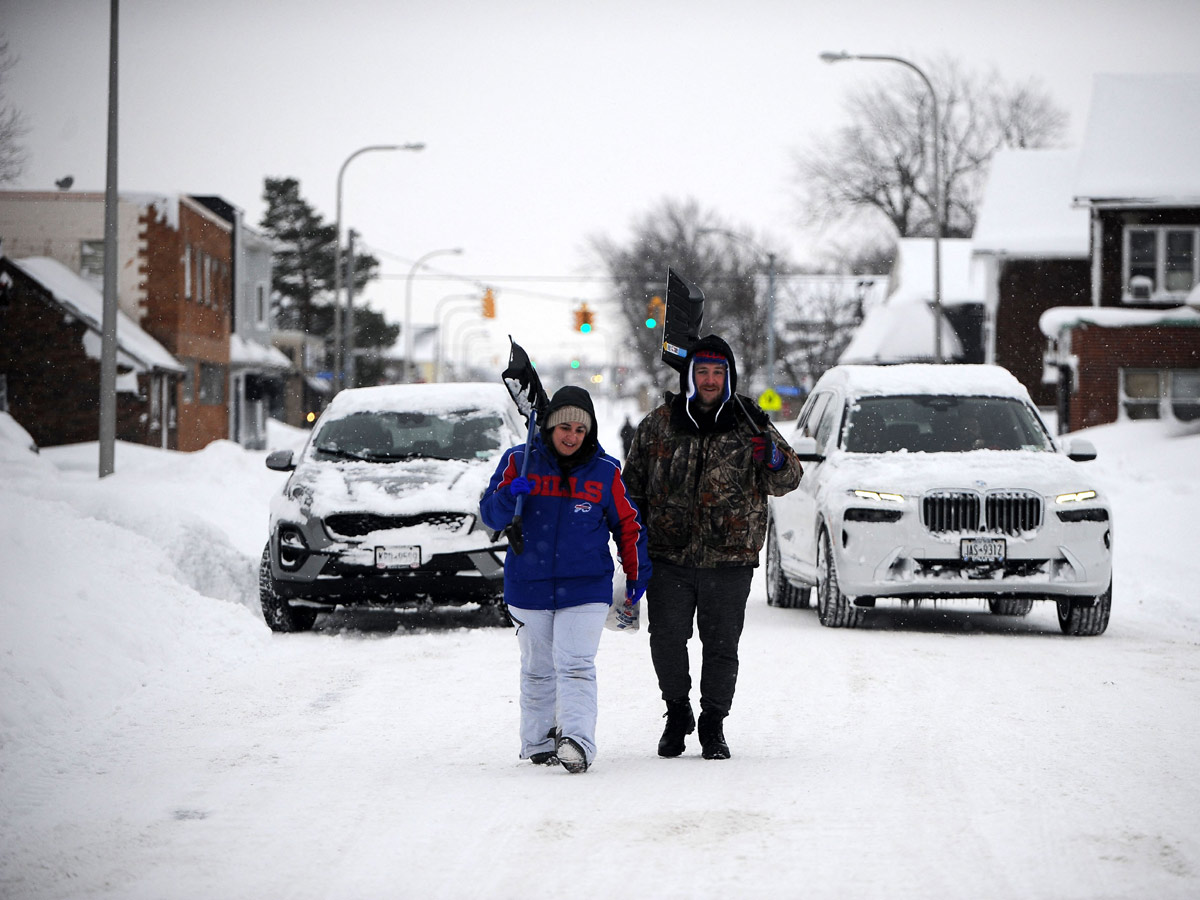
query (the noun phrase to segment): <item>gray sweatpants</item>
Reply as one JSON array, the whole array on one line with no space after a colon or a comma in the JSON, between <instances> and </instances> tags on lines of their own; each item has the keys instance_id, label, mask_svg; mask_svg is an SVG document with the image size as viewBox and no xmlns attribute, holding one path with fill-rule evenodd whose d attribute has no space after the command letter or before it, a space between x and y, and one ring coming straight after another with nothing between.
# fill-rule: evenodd
<instances>
[{"instance_id":1,"label":"gray sweatpants","mask_svg":"<svg viewBox=\"0 0 1200 900\"><path fill-rule=\"evenodd\" d=\"M555 749L554 731L573 739L582 747L590 764L596 756L595 731L598 707L595 658L610 605L602 603L588 603L556 610L534 610L509 607L508 611L516 626L521 658L520 707L521 758Z\"/></svg>"}]
</instances>

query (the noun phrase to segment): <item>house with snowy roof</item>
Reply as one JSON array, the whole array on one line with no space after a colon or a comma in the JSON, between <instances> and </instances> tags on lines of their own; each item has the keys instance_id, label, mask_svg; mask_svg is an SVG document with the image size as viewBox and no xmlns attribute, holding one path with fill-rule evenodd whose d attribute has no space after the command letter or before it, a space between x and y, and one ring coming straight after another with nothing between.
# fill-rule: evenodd
<instances>
[{"instance_id":1,"label":"house with snowy roof","mask_svg":"<svg viewBox=\"0 0 1200 900\"><path fill-rule=\"evenodd\" d=\"M940 329L941 360L948 362L980 363L985 359L986 296L981 271L972 258L972 241L967 239L941 239L940 244L941 319L936 319L933 307L934 262L932 238L903 238L898 243L896 259L889 277L886 295L882 301L864 310L863 320L838 360L840 364L891 364L934 361L937 348L935 321Z\"/></svg>"},{"instance_id":2,"label":"house with snowy roof","mask_svg":"<svg viewBox=\"0 0 1200 900\"><path fill-rule=\"evenodd\" d=\"M1073 430L1123 419L1158 418L1200 421L1200 167L1200 74L1124 74L1097 76L1074 180L1073 202L1089 216L1090 308L1053 308L1042 313L1038 322L1047 344L1046 367L1056 380L1060 426Z\"/></svg>"},{"instance_id":3,"label":"house with snowy roof","mask_svg":"<svg viewBox=\"0 0 1200 900\"><path fill-rule=\"evenodd\" d=\"M198 450L214 440L230 437L228 385L230 364L233 279L231 225L199 202L184 195L161 195L122 191L117 203L117 302L120 310L168 351L186 370L169 402L177 408L167 418L175 424L168 443L171 449ZM13 259L40 257L54 259L100 290L103 284L105 203L104 192L56 191L0 191L0 234L5 255Z\"/></svg>"},{"instance_id":4,"label":"house with snowy roof","mask_svg":"<svg viewBox=\"0 0 1200 900\"><path fill-rule=\"evenodd\" d=\"M1044 377L1044 345L1038 323L1044 311L1057 306L1085 306L1090 304L1090 255L1088 210L1074 205L1074 184L1079 154L1077 150L1033 150L1003 149L993 156L972 239L974 256L982 268L988 317L986 361L1005 367L1020 380L1040 408L1056 405L1055 385Z\"/></svg>"},{"instance_id":5,"label":"house with snowy roof","mask_svg":"<svg viewBox=\"0 0 1200 900\"><path fill-rule=\"evenodd\" d=\"M0 409L8 412L43 446L95 441L99 439L100 369L104 297L94 285L60 262L43 256L16 260L0 256ZM186 367L120 309L116 317L116 437L120 440L167 448L173 445L176 426L175 394Z\"/></svg>"}]
</instances>

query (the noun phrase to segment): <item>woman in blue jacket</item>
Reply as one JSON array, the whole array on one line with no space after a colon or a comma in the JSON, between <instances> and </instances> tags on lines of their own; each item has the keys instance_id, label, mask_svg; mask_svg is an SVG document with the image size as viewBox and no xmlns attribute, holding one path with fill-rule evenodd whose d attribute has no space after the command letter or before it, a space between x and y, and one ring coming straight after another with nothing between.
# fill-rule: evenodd
<instances>
[{"instance_id":1,"label":"woman in blue jacket","mask_svg":"<svg viewBox=\"0 0 1200 900\"><path fill-rule=\"evenodd\" d=\"M612 599L614 567L609 547L610 534L615 540L625 576L627 601L638 602L651 573L642 518L627 496L618 461L604 453L597 440L593 402L585 389L569 385L557 391L546 409L543 425L530 444L527 475L521 476L526 446L520 445L506 450L481 501L482 520L490 529L501 530L511 523L518 495L525 494L522 511L524 553L506 553L504 588L509 613L516 626L521 655L521 756L539 764L562 764L570 773L584 772L594 759L597 706L595 656Z\"/></svg>"}]
</instances>

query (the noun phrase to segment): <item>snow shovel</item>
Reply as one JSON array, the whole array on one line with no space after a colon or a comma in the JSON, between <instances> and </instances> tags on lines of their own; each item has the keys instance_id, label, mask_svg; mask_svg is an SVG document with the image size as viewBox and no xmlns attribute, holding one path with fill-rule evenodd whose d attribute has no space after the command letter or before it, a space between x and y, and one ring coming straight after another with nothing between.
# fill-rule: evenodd
<instances>
[{"instance_id":1,"label":"snow shovel","mask_svg":"<svg viewBox=\"0 0 1200 900\"><path fill-rule=\"evenodd\" d=\"M528 469L532 443L538 417L544 413L549 402L536 371L526 352L510 337L511 348L509 362L501 377L519 411L527 420L528 432L522 464L521 477L525 477ZM517 495L515 511L512 521L504 530L513 553L520 555L524 548L523 533L521 524L523 504L526 494Z\"/></svg>"}]
</instances>

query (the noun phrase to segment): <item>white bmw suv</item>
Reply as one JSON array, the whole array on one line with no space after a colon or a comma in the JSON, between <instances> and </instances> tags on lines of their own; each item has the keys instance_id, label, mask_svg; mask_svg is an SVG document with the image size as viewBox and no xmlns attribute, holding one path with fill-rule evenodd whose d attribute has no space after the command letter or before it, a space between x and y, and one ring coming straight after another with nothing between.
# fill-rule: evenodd
<instances>
[{"instance_id":1,"label":"white bmw suv","mask_svg":"<svg viewBox=\"0 0 1200 900\"><path fill-rule=\"evenodd\" d=\"M1107 627L1111 608L1112 516L1103 490L1081 462L1095 458L1095 450L1086 439L1065 439L1061 448L1043 422L1024 387L1007 370L993 365L838 366L818 379L788 439L804 463L804 476L798 490L770 500L767 558L768 603L781 607L809 607L814 586L820 623L832 627L854 627L878 600L982 598L996 615L1027 615L1036 599L1055 601L1061 630L1070 635L1100 635Z\"/></svg>"}]
</instances>

